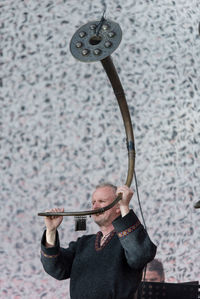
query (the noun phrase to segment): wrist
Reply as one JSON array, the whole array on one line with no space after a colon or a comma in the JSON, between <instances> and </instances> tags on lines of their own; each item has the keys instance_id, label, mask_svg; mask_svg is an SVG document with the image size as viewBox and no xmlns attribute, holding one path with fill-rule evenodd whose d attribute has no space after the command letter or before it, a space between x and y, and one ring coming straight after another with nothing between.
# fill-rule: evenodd
<instances>
[{"instance_id":1,"label":"wrist","mask_svg":"<svg viewBox=\"0 0 200 299\"><path fill-rule=\"evenodd\" d=\"M130 210L129 205L120 205L121 216L123 217L127 215L128 214Z\"/></svg>"},{"instance_id":2,"label":"wrist","mask_svg":"<svg viewBox=\"0 0 200 299\"><path fill-rule=\"evenodd\" d=\"M53 234L51 235L55 234L57 229L56 228L52 229L46 228L46 233L48 233L49 235Z\"/></svg>"},{"instance_id":3,"label":"wrist","mask_svg":"<svg viewBox=\"0 0 200 299\"><path fill-rule=\"evenodd\" d=\"M56 229L54 230L49 231L47 228L46 233L46 243L47 247L53 246L55 245L56 235Z\"/></svg>"}]
</instances>

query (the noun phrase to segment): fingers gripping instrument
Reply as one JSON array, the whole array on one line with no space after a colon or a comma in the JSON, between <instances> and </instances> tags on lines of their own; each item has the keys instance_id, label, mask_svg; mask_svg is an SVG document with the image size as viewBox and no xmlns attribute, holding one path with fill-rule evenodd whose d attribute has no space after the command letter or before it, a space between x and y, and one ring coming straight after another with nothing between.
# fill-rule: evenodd
<instances>
[{"instance_id":1,"label":"fingers gripping instrument","mask_svg":"<svg viewBox=\"0 0 200 299\"><path fill-rule=\"evenodd\" d=\"M135 162L135 154L134 137L130 115L123 88L114 65L110 55L116 50L120 43L122 38L122 32L120 26L114 22L103 18L99 21L95 21L87 23L77 30L73 36L70 43L70 51L75 58L83 62L91 62L100 61L109 79L118 102L125 129L127 141L128 159L128 167L127 176L125 184L130 187L133 177ZM46 212L37 214L40 216L72 216L79 217L95 214L102 213L111 208L118 203L121 198L120 194L113 202L106 207L94 210L73 212Z\"/></svg>"}]
</instances>

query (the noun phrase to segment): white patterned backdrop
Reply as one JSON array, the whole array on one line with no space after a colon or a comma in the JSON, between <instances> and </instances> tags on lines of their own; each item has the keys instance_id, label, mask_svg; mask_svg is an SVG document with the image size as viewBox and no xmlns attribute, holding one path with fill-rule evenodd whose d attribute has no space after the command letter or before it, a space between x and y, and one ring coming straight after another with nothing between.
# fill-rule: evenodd
<instances>
[{"instance_id":1,"label":"white patterned backdrop","mask_svg":"<svg viewBox=\"0 0 200 299\"><path fill-rule=\"evenodd\" d=\"M42 0L0 0L0 32L1 36L0 71L0 208L1 214L0 273L0 298L26 299L35 299L39 298L52 299L69 298L68 281L56 281L43 271L40 261L40 240L44 227L43 219L37 213L56 206L63 207L67 210L83 210L89 208L91 195L95 185L104 180L120 185L124 183L127 169L127 155L124 130L118 106L107 78L99 62L89 64L76 61L69 52L69 42L77 28L90 21L100 19L103 11L103 1L95 0ZM120 24L123 32L123 38L119 47L112 56L127 96L134 129L136 148L136 170L140 195L145 221L152 239L158 246L157 258L163 261L167 282L182 282L200 279L200 260L199 256L200 234L200 211L194 209L194 203L199 200L200 188L200 41L198 30L200 5L198 0L129 0L125 1L111 0L106 2L107 6L106 17ZM67 246L68 242L77 238L81 233L74 232L74 220L70 217L65 219L60 230L62 246ZM95 233L98 229L89 218L87 229L87 233ZM131 203L141 220L136 193Z\"/></svg>"}]
</instances>

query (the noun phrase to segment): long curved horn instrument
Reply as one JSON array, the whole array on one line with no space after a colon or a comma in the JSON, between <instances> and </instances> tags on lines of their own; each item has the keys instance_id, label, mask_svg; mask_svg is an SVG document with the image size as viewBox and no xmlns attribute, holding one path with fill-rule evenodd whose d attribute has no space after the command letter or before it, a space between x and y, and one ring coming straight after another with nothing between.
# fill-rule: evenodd
<instances>
[{"instance_id":1,"label":"long curved horn instrument","mask_svg":"<svg viewBox=\"0 0 200 299\"><path fill-rule=\"evenodd\" d=\"M112 21L103 18L99 21L90 22L84 25L76 31L71 40L70 47L71 52L74 57L79 60L85 62L101 61L102 64L111 84L118 102L122 117L126 133L128 154L128 170L125 184L130 187L133 177L135 162L135 155L134 138L131 120L123 88L114 65L110 56L112 52L114 52L121 42L122 34L120 26ZM48 212L38 213L39 216L81 216L102 213L111 208L118 203L121 198L120 194L111 204L103 208L93 210L74 212Z\"/></svg>"}]
</instances>

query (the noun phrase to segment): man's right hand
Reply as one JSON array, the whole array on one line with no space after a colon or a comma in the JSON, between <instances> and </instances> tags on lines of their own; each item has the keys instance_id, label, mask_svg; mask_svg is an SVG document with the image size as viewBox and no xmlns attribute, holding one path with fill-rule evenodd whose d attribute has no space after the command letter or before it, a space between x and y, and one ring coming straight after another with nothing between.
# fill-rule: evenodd
<instances>
[{"instance_id":1,"label":"man's right hand","mask_svg":"<svg viewBox=\"0 0 200 299\"><path fill-rule=\"evenodd\" d=\"M45 216L46 234L46 247L51 247L55 245L56 231L56 230L59 226L61 223L63 219L63 216ZM52 209L45 212L64 212L64 208L56 208Z\"/></svg>"}]
</instances>

